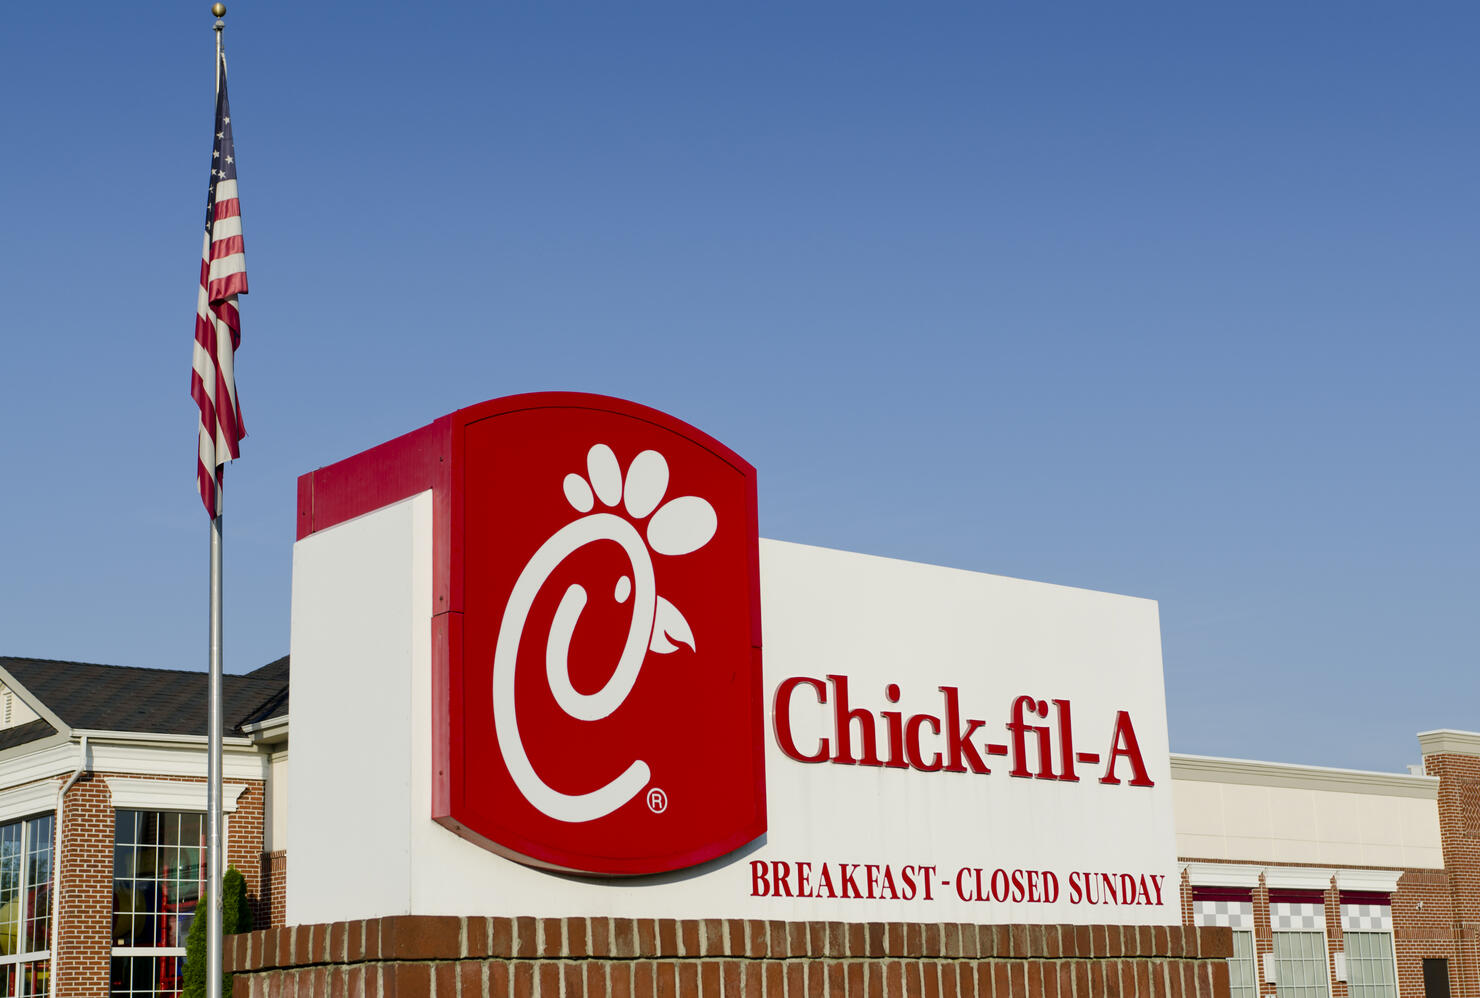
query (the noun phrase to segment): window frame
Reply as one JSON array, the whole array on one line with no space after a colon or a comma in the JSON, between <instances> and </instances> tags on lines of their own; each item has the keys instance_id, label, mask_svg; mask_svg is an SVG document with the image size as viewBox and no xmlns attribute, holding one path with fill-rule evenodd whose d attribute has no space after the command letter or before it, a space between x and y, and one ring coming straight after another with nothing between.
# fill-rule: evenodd
<instances>
[{"instance_id":1,"label":"window frame","mask_svg":"<svg viewBox=\"0 0 1480 998\"><path fill-rule=\"evenodd\" d=\"M1353 979L1355 966L1363 961L1353 961L1350 937L1357 936L1386 937L1386 944L1384 954L1387 958L1387 966L1391 972L1391 998L1401 998L1400 984L1397 971L1394 933L1390 930L1385 931L1361 930L1350 931L1343 928L1343 951L1345 958L1348 994L1354 998L1358 998L1355 990L1358 986ZM1365 989L1375 987L1369 984L1360 986Z\"/></svg>"},{"instance_id":2,"label":"window frame","mask_svg":"<svg viewBox=\"0 0 1480 998\"><path fill-rule=\"evenodd\" d=\"M1349 994L1354 992L1354 968L1358 962L1351 958L1350 936L1385 936L1387 944L1384 951L1387 958L1392 982L1391 998L1402 998L1402 991L1398 973L1392 911L1391 895L1385 892L1351 891L1342 891L1339 898L1343 950L1346 967L1346 982ZM1355 907L1379 907L1387 909L1383 919L1384 925L1380 927L1363 926L1352 929L1351 922L1355 918L1372 917L1347 910Z\"/></svg>"},{"instance_id":3,"label":"window frame","mask_svg":"<svg viewBox=\"0 0 1480 998\"><path fill-rule=\"evenodd\" d=\"M160 991L154 988L147 991L132 989L121 992L114 992L111 981L115 960L150 959L154 960L179 958L179 978L182 990L186 945L166 946L117 945L116 922L118 915L118 886L117 853L120 816L126 813L143 817L151 815L160 820L169 817L198 817L202 823L198 882L203 892L197 895L196 906L190 911L193 917L204 894L208 872L207 815L203 809L180 807L174 798L161 798L174 806L148 806L154 802L147 800L127 800L121 804L115 801L114 814L114 851L112 918L110 925L110 964L110 978L109 995L122 994L133 996L177 996L181 991ZM222 808L222 846L229 842L230 813ZM130 847L137 849L142 843L130 843ZM157 962L153 980L158 981Z\"/></svg>"},{"instance_id":4,"label":"window frame","mask_svg":"<svg viewBox=\"0 0 1480 998\"><path fill-rule=\"evenodd\" d=\"M1271 889L1269 899L1269 912L1271 935L1271 957L1275 972L1275 998L1303 998L1299 995L1292 995L1288 989L1296 986L1287 980L1288 970L1281 969L1282 961L1286 968L1294 962L1288 955L1282 960L1277 947L1282 937L1318 936L1320 940L1319 961L1311 960L1312 965L1319 968L1321 983L1315 993L1318 998L1332 998L1334 993L1331 948L1326 915L1326 896L1324 891L1295 891ZM1315 927L1295 928L1276 928L1276 909L1278 905L1317 907L1319 914Z\"/></svg>"},{"instance_id":5,"label":"window frame","mask_svg":"<svg viewBox=\"0 0 1480 998\"><path fill-rule=\"evenodd\" d=\"M1252 887L1201 886L1193 884L1192 888L1193 916L1194 924L1201 926L1221 926L1229 928L1235 937L1235 952L1226 958L1230 973L1230 994L1235 998L1260 998L1259 958L1255 931ZM1248 976L1249 986L1234 994L1233 981L1235 967L1241 964ZM1246 960L1242 960L1237 953L1237 939L1247 937L1249 952ZM1236 911L1231 909L1232 904L1239 906Z\"/></svg>"},{"instance_id":6,"label":"window frame","mask_svg":"<svg viewBox=\"0 0 1480 998\"><path fill-rule=\"evenodd\" d=\"M0 831L13 826L19 826L17 886L16 937L17 953L0 954L0 974L16 973L16 996L50 996L50 969L55 929L54 919L55 907L52 902L56 885L56 817L54 809L13 817L0 823ZM27 936L27 923L35 918L29 902L39 889L30 882L30 861L37 839L44 839L48 875L46 879L45 946L38 950L22 950ZM27 990L24 967L40 963L45 982L40 990ZM33 830L33 826L44 820L49 822L49 830L39 836Z\"/></svg>"},{"instance_id":7,"label":"window frame","mask_svg":"<svg viewBox=\"0 0 1480 998\"><path fill-rule=\"evenodd\" d=\"M1230 972L1230 998L1239 998L1240 991L1234 987L1232 979L1233 969L1240 959L1237 952L1237 941L1243 937L1247 938L1249 949L1246 967L1248 972L1251 992L1251 998L1261 998L1261 984L1259 972L1259 957L1255 932L1251 929L1231 929L1234 940L1234 950L1227 959Z\"/></svg>"}]
</instances>

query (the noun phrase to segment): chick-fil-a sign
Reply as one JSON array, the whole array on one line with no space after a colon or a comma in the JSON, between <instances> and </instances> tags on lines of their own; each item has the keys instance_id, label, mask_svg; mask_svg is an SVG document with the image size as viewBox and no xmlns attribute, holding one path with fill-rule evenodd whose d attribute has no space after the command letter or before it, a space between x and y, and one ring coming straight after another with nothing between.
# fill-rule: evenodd
<instances>
[{"instance_id":1,"label":"chick-fil-a sign","mask_svg":"<svg viewBox=\"0 0 1480 998\"><path fill-rule=\"evenodd\" d=\"M497 857L398 812L363 858L402 855L407 898L370 904L328 870L348 846L324 832L334 820L299 798L295 831L311 871L297 911L317 921L366 916L372 910L563 915L585 911L659 917L919 919L955 921L1174 922L1175 846L1157 608L1146 600L757 538L755 471L724 446L683 422L630 401L558 392L498 399L470 407L299 479L299 538L318 537L295 552L295 678L295 708L307 717L303 755L369 797L380 775L411 759L408 804L429 798L431 819ZM374 773L322 766L363 744L363 719L337 716L336 684L357 681L410 690L410 722L388 731ZM615 891L541 869L645 879Z\"/></svg>"},{"instance_id":2,"label":"chick-fil-a sign","mask_svg":"<svg viewBox=\"0 0 1480 998\"><path fill-rule=\"evenodd\" d=\"M675 418L629 403L586 396L535 396L522 404L470 419L461 429L460 481L462 590L461 641L448 672L456 705L449 715L444 825L524 862L587 873L636 874L669 871L713 859L756 838L765 828L754 469L726 448Z\"/></svg>"}]
</instances>

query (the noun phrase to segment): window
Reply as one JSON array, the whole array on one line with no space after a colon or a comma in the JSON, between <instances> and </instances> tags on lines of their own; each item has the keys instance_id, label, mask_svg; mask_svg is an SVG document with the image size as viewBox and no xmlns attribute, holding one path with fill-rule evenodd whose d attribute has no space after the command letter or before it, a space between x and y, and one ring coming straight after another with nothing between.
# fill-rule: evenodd
<instances>
[{"instance_id":1,"label":"window","mask_svg":"<svg viewBox=\"0 0 1480 998\"><path fill-rule=\"evenodd\" d=\"M1387 895L1365 896L1343 891L1341 910L1349 994L1353 998L1397 998L1397 991L1390 900Z\"/></svg>"},{"instance_id":2,"label":"window","mask_svg":"<svg viewBox=\"0 0 1480 998\"><path fill-rule=\"evenodd\" d=\"M43 996L49 993L52 863L54 816L47 814L36 818L0 825L0 996Z\"/></svg>"},{"instance_id":3,"label":"window","mask_svg":"<svg viewBox=\"0 0 1480 998\"><path fill-rule=\"evenodd\" d=\"M1327 974L1324 904L1319 893L1308 897L1277 900L1271 896L1270 911L1277 998L1330 998Z\"/></svg>"},{"instance_id":4,"label":"window","mask_svg":"<svg viewBox=\"0 0 1480 998\"><path fill-rule=\"evenodd\" d=\"M1250 931L1233 931L1233 954L1228 960L1230 976L1230 998L1258 998L1259 988L1256 974L1254 940L1254 933Z\"/></svg>"},{"instance_id":5,"label":"window","mask_svg":"<svg viewBox=\"0 0 1480 998\"><path fill-rule=\"evenodd\" d=\"M1231 998L1258 998L1258 983L1256 975L1253 930L1253 911L1251 890L1236 888L1194 888L1194 923L1200 926L1227 926L1233 930L1233 954L1228 960Z\"/></svg>"},{"instance_id":6,"label":"window","mask_svg":"<svg viewBox=\"0 0 1480 998\"><path fill-rule=\"evenodd\" d=\"M1278 998L1329 998L1326 976L1326 951L1324 934L1317 932L1276 932L1272 935L1276 978L1276 990Z\"/></svg>"},{"instance_id":7,"label":"window","mask_svg":"<svg viewBox=\"0 0 1480 998\"><path fill-rule=\"evenodd\" d=\"M117 998L175 998L181 989L186 939L198 900L203 892L205 844L204 814L194 813L117 810L116 815L114 861L113 945L111 967L111 995Z\"/></svg>"}]
</instances>

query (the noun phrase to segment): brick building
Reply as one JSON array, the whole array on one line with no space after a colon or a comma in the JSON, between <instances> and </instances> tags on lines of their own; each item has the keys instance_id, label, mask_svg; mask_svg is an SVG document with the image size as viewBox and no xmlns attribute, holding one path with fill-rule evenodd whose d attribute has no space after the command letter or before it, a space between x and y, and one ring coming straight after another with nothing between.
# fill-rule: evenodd
<instances>
[{"instance_id":1,"label":"brick building","mask_svg":"<svg viewBox=\"0 0 1480 998\"><path fill-rule=\"evenodd\" d=\"M186 937L202 885L206 795L206 678L203 674L0 657L0 995L165 995L177 993ZM223 803L228 863L240 869L263 922L281 902L281 857L273 855L282 831L274 832L273 783L281 784L286 755L287 659L241 676L224 677Z\"/></svg>"},{"instance_id":2,"label":"brick building","mask_svg":"<svg viewBox=\"0 0 1480 998\"><path fill-rule=\"evenodd\" d=\"M1406 773L1375 773L1182 755L1172 756L1183 926L1226 926L1234 940L1226 975L1231 998L1480 998L1480 734L1437 730L1419 735L1423 763ZM172 995L177 992L184 941L200 893L205 799L205 677L198 674L0 657L0 995ZM859 965L821 959L835 948L819 928L781 923L681 923L676 926L578 918L581 933L609 932L610 950L583 941L578 955L553 945L535 920L513 919L507 958L492 951L500 927L489 922L490 960L468 963L475 919L448 934L450 952L431 954L482 993L502 993L498 981L561 979L574 995L599 973L603 990L617 973L626 984L742 979L783 982L764 993L790 993L820 975L867 980L918 980L921 993L967 993L967 981L1046 981L1051 973L1071 982L1080 970L1050 965L1075 954L1073 930L997 934L967 948L959 926L900 926L901 948L891 946L894 924L858 932ZM286 882L285 800L288 769L288 664L285 658L242 676L226 676L224 774L228 862L244 873L259 927L282 925ZM238 955L255 969L297 966L285 947L268 960L244 945ZM529 966L518 963L520 922L530 921ZM1135 929L1122 942L1112 926L1106 945L1132 953ZM1192 956L1195 934L1169 943L1176 956ZM1176 991L1174 966L1162 988L1154 970L1149 994ZM753 937L789 935L795 955ZM1083 980L1099 981L1112 965L1088 962ZM345 940L357 932L368 953L370 927L340 927ZM652 938L655 962L641 962L644 928ZM623 962L623 933L631 934L633 963ZM1013 945L1029 960L1003 963ZM559 932L566 946L576 935L568 925ZM851 951L846 925L838 953ZM1078 956L1102 955L1091 941ZM672 953L658 945L671 928ZM1188 981L1204 971L1187 962ZM914 965L894 959L918 951Z\"/></svg>"},{"instance_id":3,"label":"brick building","mask_svg":"<svg viewBox=\"0 0 1480 998\"><path fill-rule=\"evenodd\" d=\"M1409 998L1480 994L1476 941L1480 915L1480 734L1435 730L1418 735L1423 762L1404 775L1173 755L1184 924L1228 926L1234 932L1229 985L1234 998L1375 998L1397 994Z\"/></svg>"}]
</instances>

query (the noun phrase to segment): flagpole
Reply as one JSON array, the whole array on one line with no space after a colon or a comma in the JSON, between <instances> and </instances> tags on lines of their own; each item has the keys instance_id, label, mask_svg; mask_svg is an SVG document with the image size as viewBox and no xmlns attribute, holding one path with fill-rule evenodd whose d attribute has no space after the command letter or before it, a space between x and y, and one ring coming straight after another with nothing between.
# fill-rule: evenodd
<instances>
[{"instance_id":1,"label":"flagpole","mask_svg":"<svg viewBox=\"0 0 1480 998\"><path fill-rule=\"evenodd\" d=\"M206 998L221 998L223 933L221 887L223 879L222 796L222 619L222 500L225 486L223 482L217 489L217 515L211 522L210 557L210 644L208 774L208 917Z\"/></svg>"},{"instance_id":2,"label":"flagpole","mask_svg":"<svg viewBox=\"0 0 1480 998\"><path fill-rule=\"evenodd\" d=\"M208 910L206 998L221 998L223 942L222 906L223 862L222 810L222 681L223 647L222 596L223 587L222 540L224 476L218 464L215 477L216 492L215 515L211 521L210 556L210 639L208 737L208 843L207 900ZM216 2L212 7L216 44L215 85L218 96L221 86L223 17L226 12L224 3Z\"/></svg>"}]
</instances>

